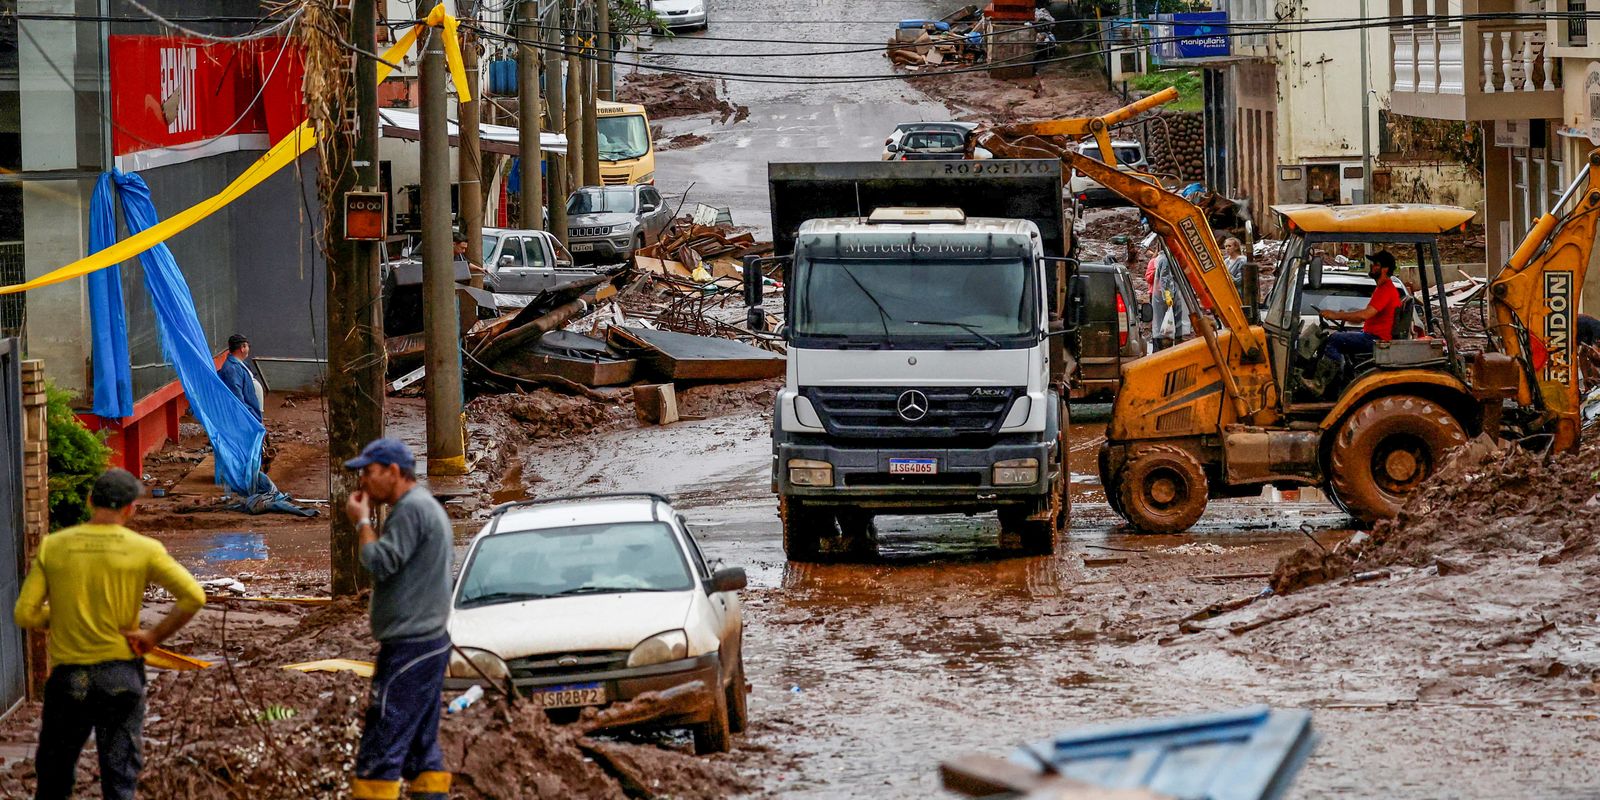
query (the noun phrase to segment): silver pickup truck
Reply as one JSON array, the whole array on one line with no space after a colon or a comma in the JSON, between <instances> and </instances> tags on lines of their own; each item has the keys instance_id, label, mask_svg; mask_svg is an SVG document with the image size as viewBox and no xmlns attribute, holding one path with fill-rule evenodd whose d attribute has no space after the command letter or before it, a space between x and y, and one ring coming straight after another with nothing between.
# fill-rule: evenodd
<instances>
[{"instance_id":1,"label":"silver pickup truck","mask_svg":"<svg viewBox=\"0 0 1600 800\"><path fill-rule=\"evenodd\" d=\"M547 231L483 228L483 249L487 288L497 293L508 294L531 294L561 286L576 280L598 274L594 266L575 266L573 258L554 236Z\"/></svg>"}]
</instances>

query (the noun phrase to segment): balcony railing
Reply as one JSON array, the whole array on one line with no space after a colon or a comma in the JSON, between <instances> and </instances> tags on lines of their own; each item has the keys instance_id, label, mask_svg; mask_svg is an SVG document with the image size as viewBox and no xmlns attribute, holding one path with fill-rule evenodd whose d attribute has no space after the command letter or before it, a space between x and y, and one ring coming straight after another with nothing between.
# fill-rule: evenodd
<instances>
[{"instance_id":1,"label":"balcony railing","mask_svg":"<svg viewBox=\"0 0 1600 800\"><path fill-rule=\"evenodd\" d=\"M1561 78L1557 59L1546 59L1546 30L1543 24L1470 23L1454 26L1423 26L1391 29L1392 98L1398 113L1463 120L1537 118L1559 115ZM1497 95L1493 102L1483 98L1488 95Z\"/></svg>"}]
</instances>

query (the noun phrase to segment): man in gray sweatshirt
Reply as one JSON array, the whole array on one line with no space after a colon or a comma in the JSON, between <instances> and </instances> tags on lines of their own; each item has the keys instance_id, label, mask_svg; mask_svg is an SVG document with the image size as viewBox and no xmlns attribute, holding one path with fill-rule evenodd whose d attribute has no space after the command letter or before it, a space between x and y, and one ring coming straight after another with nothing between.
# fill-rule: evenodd
<instances>
[{"instance_id":1,"label":"man in gray sweatshirt","mask_svg":"<svg viewBox=\"0 0 1600 800\"><path fill-rule=\"evenodd\" d=\"M451 649L447 628L450 603L453 536L448 516L441 505L416 480L414 457L407 444L387 437L370 442L358 457L346 462L345 467L360 471L360 490L351 494L344 511L358 527L361 563L374 577L370 608L372 633L380 644L352 786L354 800L393 800L399 797L402 779L408 784L408 797L424 800L446 800L451 783L437 739L442 702L441 694ZM370 519L376 503L392 506L380 538Z\"/></svg>"}]
</instances>

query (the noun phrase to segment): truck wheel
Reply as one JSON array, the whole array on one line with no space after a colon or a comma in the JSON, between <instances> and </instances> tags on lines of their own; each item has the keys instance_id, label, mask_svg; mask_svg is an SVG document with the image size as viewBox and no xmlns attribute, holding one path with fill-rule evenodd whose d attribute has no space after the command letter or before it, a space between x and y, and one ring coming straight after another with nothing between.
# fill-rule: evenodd
<instances>
[{"instance_id":1,"label":"truck wheel","mask_svg":"<svg viewBox=\"0 0 1600 800\"><path fill-rule=\"evenodd\" d=\"M1463 426L1446 409L1431 400L1409 395L1381 397L1360 407L1341 425L1331 448L1329 484L1342 506L1367 525L1396 515L1407 496L1439 468L1447 451L1468 442Z\"/></svg>"},{"instance_id":2,"label":"truck wheel","mask_svg":"<svg viewBox=\"0 0 1600 800\"><path fill-rule=\"evenodd\" d=\"M1098 473L1100 478L1102 489L1108 504L1116 514L1124 519L1128 519L1127 513L1121 502L1117 488L1121 476L1112 474L1109 461L1109 448L1103 444L1098 453Z\"/></svg>"},{"instance_id":3,"label":"truck wheel","mask_svg":"<svg viewBox=\"0 0 1600 800\"><path fill-rule=\"evenodd\" d=\"M783 546L787 560L795 562L818 562L823 560L822 545L824 538L836 538L836 523L833 516L807 508L800 500L779 496L779 513L783 539Z\"/></svg>"},{"instance_id":4,"label":"truck wheel","mask_svg":"<svg viewBox=\"0 0 1600 800\"><path fill-rule=\"evenodd\" d=\"M837 543L824 541L824 549L844 557L867 558L877 555L877 533L872 515L861 511L847 511L836 514L836 519L840 535Z\"/></svg>"},{"instance_id":5,"label":"truck wheel","mask_svg":"<svg viewBox=\"0 0 1600 800\"><path fill-rule=\"evenodd\" d=\"M1188 529L1199 519L1205 509L1208 497L1208 482L1201 464L1183 448L1166 445L1144 445L1131 450L1115 486L1107 486L1108 495L1115 491L1125 516L1133 527L1142 532L1159 533L1177 533Z\"/></svg>"},{"instance_id":6,"label":"truck wheel","mask_svg":"<svg viewBox=\"0 0 1600 800\"><path fill-rule=\"evenodd\" d=\"M710 688L713 702L707 721L691 728L695 755L705 755L716 753L727 753L731 748L731 735L727 695L721 688L719 671L719 685Z\"/></svg>"},{"instance_id":7,"label":"truck wheel","mask_svg":"<svg viewBox=\"0 0 1600 800\"><path fill-rule=\"evenodd\" d=\"M1003 549L1017 551L1027 555L1050 555L1054 553L1057 527L1053 520L1030 520L1031 508L1003 508L998 512L1001 528L1001 545Z\"/></svg>"}]
</instances>

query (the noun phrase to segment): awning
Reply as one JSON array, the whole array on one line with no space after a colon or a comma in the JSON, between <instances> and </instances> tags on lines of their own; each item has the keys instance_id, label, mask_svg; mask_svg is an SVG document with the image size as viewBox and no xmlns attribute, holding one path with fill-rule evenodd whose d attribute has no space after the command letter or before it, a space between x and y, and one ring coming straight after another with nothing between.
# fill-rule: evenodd
<instances>
[{"instance_id":1,"label":"awning","mask_svg":"<svg viewBox=\"0 0 1600 800\"><path fill-rule=\"evenodd\" d=\"M381 136L415 141L420 139L420 113L414 109L382 108L379 112L381 123ZM515 127L488 124L479 124L480 151L515 156L520 156L520 131ZM567 151L567 140L564 134L541 131L541 151L565 155ZM459 147L458 126L453 119L448 124L450 146Z\"/></svg>"}]
</instances>

